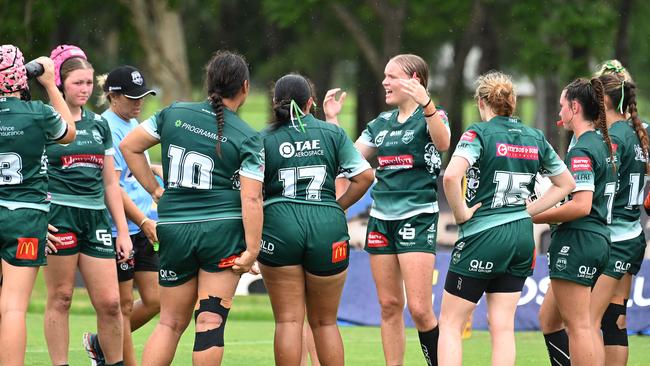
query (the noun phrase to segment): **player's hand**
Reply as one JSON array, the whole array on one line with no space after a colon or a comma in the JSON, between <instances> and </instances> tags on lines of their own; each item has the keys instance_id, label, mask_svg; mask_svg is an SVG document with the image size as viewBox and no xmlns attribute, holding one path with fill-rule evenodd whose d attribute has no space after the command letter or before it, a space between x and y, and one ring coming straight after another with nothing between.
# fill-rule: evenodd
<instances>
[{"instance_id":1,"label":"player's hand","mask_svg":"<svg viewBox=\"0 0 650 366\"><path fill-rule=\"evenodd\" d=\"M54 72L54 63L50 58L43 56L40 57L35 60L42 65L44 69L44 73L36 79L44 86L49 86L47 85L53 86L55 85Z\"/></svg>"},{"instance_id":2,"label":"player's hand","mask_svg":"<svg viewBox=\"0 0 650 366\"><path fill-rule=\"evenodd\" d=\"M116 241L116 250L118 259L117 263L124 263L129 259L133 257L134 253L133 249L133 245L130 239L129 235L125 234L120 235L119 232Z\"/></svg>"},{"instance_id":3,"label":"player's hand","mask_svg":"<svg viewBox=\"0 0 650 366\"><path fill-rule=\"evenodd\" d=\"M335 88L327 91L327 92L323 101L323 111L325 116L328 121L332 120L336 120L337 115L341 112L347 93L343 91L338 98L337 100L336 95L342 90L339 88Z\"/></svg>"},{"instance_id":4,"label":"player's hand","mask_svg":"<svg viewBox=\"0 0 650 366\"><path fill-rule=\"evenodd\" d=\"M462 211L458 213L454 213L455 220L457 225L463 224L473 217L474 213L480 208L482 204L480 202L475 205L470 208L469 208L465 205L463 205L463 209Z\"/></svg>"},{"instance_id":5,"label":"player's hand","mask_svg":"<svg viewBox=\"0 0 650 366\"><path fill-rule=\"evenodd\" d=\"M155 203L158 203L164 192L164 188L158 186L152 195L152 197Z\"/></svg>"},{"instance_id":6,"label":"player's hand","mask_svg":"<svg viewBox=\"0 0 650 366\"><path fill-rule=\"evenodd\" d=\"M255 262L257 255L247 250L242 253L242 255L235 259L234 264L231 268L236 274L240 275L249 271Z\"/></svg>"},{"instance_id":7,"label":"player's hand","mask_svg":"<svg viewBox=\"0 0 650 366\"><path fill-rule=\"evenodd\" d=\"M400 82L403 91L407 94L412 97L415 102L424 107L429 101L430 97L424 86L420 82L418 77L414 73L412 77L408 79L401 79Z\"/></svg>"},{"instance_id":8,"label":"player's hand","mask_svg":"<svg viewBox=\"0 0 650 366\"><path fill-rule=\"evenodd\" d=\"M258 261L255 261L251 267L248 273L252 275L258 275L262 272L260 270Z\"/></svg>"},{"instance_id":9,"label":"player's hand","mask_svg":"<svg viewBox=\"0 0 650 366\"><path fill-rule=\"evenodd\" d=\"M156 229L156 221L150 219L145 221L140 228L147 238L151 244L158 241Z\"/></svg>"},{"instance_id":10,"label":"player's hand","mask_svg":"<svg viewBox=\"0 0 650 366\"><path fill-rule=\"evenodd\" d=\"M46 242L45 254L47 255L53 253L57 253L58 251L56 247L56 245L62 245L62 243L53 233L59 232L57 228L50 224L48 224L48 230Z\"/></svg>"}]
</instances>

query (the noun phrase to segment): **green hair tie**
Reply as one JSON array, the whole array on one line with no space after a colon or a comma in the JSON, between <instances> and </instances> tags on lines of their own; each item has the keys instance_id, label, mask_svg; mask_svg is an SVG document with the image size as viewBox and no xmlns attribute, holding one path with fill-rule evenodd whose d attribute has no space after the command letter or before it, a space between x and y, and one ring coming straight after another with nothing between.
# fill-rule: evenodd
<instances>
[{"instance_id":1,"label":"green hair tie","mask_svg":"<svg viewBox=\"0 0 650 366\"><path fill-rule=\"evenodd\" d=\"M304 113L300 108L293 98L291 101L290 108L290 117L292 125L296 130L298 130L297 126L296 126L294 121L297 120L302 131L304 133L306 132L304 126L300 116L304 116ZM295 113L295 118L294 116Z\"/></svg>"},{"instance_id":2,"label":"green hair tie","mask_svg":"<svg viewBox=\"0 0 650 366\"><path fill-rule=\"evenodd\" d=\"M623 108L623 104L625 95L624 90L625 81L623 80L621 84L621 97L617 108L620 112L622 114L624 113Z\"/></svg>"},{"instance_id":3,"label":"green hair tie","mask_svg":"<svg viewBox=\"0 0 650 366\"><path fill-rule=\"evenodd\" d=\"M605 69L608 70L616 72L614 73L619 73L619 74L625 71L625 68L621 65L615 65L610 61L608 61L605 65Z\"/></svg>"}]
</instances>

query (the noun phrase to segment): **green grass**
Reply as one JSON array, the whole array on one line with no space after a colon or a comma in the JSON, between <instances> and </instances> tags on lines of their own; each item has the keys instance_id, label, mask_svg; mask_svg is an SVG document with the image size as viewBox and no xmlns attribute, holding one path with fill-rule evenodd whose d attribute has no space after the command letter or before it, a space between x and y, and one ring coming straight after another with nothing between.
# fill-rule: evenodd
<instances>
[{"instance_id":1,"label":"green grass","mask_svg":"<svg viewBox=\"0 0 650 366\"><path fill-rule=\"evenodd\" d=\"M273 365L273 339L274 325L269 299L264 295L236 297L230 314L226 334L226 349L223 365ZM340 327L345 347L346 365L383 365L383 357L379 327L344 326ZM50 365L43 330L43 312L45 305L46 292L42 278L39 274L33 294L27 319L28 333L28 345L26 357L26 365ZM81 343L81 337L84 331L94 331L96 328L94 312L84 289L76 289L71 309L69 359L71 365L86 365L88 360ZM548 361L542 335L538 332L517 332L517 365L547 365ZM490 349L489 333L483 331L474 331L472 337L464 341L464 365L479 365L488 364ZM650 346L650 337L632 336L630 340L631 355L628 365L650 365L650 355L646 351ZM419 365L423 364L417 333L414 328L408 328L407 332L405 365ZM190 325L183 336L177 349L174 365L191 365L191 355L193 344L193 325ZM133 334L135 346L139 360L146 341L158 320L154 320Z\"/></svg>"}]
</instances>

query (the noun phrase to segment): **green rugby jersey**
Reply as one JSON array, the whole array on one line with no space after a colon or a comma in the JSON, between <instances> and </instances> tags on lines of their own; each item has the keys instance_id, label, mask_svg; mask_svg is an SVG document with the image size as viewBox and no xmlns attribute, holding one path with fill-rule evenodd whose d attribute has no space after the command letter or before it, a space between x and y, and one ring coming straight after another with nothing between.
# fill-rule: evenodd
<instances>
[{"instance_id":1,"label":"green rugby jersey","mask_svg":"<svg viewBox=\"0 0 650 366\"><path fill-rule=\"evenodd\" d=\"M81 119L75 123L77 132L75 141L66 145L50 143L46 149L48 164L49 188L52 203L59 205L89 209L102 209L106 208L104 200L104 183L102 174L105 156L112 156L114 152L110 130L107 121L99 115L82 108Z\"/></svg>"},{"instance_id":2,"label":"green rugby jersey","mask_svg":"<svg viewBox=\"0 0 650 366\"><path fill-rule=\"evenodd\" d=\"M0 97L0 206L10 209L25 208L31 208L45 211L49 210L47 174L47 165L45 155L45 145L50 141L60 140L67 132L67 125L53 108L39 101L25 102L13 97Z\"/></svg>"},{"instance_id":3,"label":"green rugby jersey","mask_svg":"<svg viewBox=\"0 0 650 366\"><path fill-rule=\"evenodd\" d=\"M335 191L335 179L339 172L348 178L355 176L371 167L355 147L341 127L319 120L309 114L302 117L305 131L298 130L288 124L275 129L269 128L262 133L266 155L265 202L265 206L277 202L297 202L337 207Z\"/></svg>"},{"instance_id":4,"label":"green rugby jersey","mask_svg":"<svg viewBox=\"0 0 650 366\"><path fill-rule=\"evenodd\" d=\"M161 143L165 191L158 205L158 213L161 223L184 222L191 222L216 219L241 218L240 176L264 182L264 152L263 143L259 133L250 127L233 112L224 107L224 118L225 122L221 139L221 158L217 153L217 126L216 115L208 101L203 102L189 103L178 102L158 112L142 124L146 131Z\"/></svg>"},{"instance_id":5,"label":"green rugby jersey","mask_svg":"<svg viewBox=\"0 0 650 366\"><path fill-rule=\"evenodd\" d=\"M643 232L640 222L640 207L644 199L644 188L646 180L646 159L638 137L631 122L622 120L616 122L610 126L609 133L618 163L618 183L612 211L612 221L609 227L611 240L616 242L636 238Z\"/></svg>"},{"instance_id":6,"label":"green rugby jersey","mask_svg":"<svg viewBox=\"0 0 650 366\"><path fill-rule=\"evenodd\" d=\"M593 131L589 131L582 134L568 152L565 161L568 168L574 178L576 185L574 192L583 191L593 191L592 207L590 213L586 216L573 221L562 223L557 226L557 230L575 229L595 232L607 237L609 236L609 230L606 225L611 224L612 211L616 190L617 175L613 168L608 149L600 133ZM573 195L568 195L570 200Z\"/></svg>"},{"instance_id":7,"label":"green rugby jersey","mask_svg":"<svg viewBox=\"0 0 650 366\"><path fill-rule=\"evenodd\" d=\"M470 165L464 180L464 194L469 208L480 202L481 206L468 221L459 227L459 237L469 236L496 226L528 217L525 201L534 190L536 172L546 176L555 176L565 171L566 167L540 130L528 127L515 118L497 116L488 121L473 124L462 135L453 155L465 158Z\"/></svg>"},{"instance_id":8,"label":"green rugby jersey","mask_svg":"<svg viewBox=\"0 0 650 366\"><path fill-rule=\"evenodd\" d=\"M422 107L418 107L408 119L402 123L398 122L398 109L382 113L368 124L358 141L363 144L377 149L377 158L379 165L376 171L376 183L371 192L373 203L370 215L380 220L399 220L411 217L421 213L431 213L438 212L437 191L437 180L441 166L441 159L440 154L431 140ZM438 109L439 113L449 133L449 126L445 111Z\"/></svg>"}]
</instances>

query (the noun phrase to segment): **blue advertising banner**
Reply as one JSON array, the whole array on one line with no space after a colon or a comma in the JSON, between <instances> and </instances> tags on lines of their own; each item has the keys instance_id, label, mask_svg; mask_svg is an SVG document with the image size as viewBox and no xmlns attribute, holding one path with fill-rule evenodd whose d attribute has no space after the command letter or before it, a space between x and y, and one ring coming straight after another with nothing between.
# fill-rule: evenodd
<instances>
[{"instance_id":1,"label":"blue advertising banner","mask_svg":"<svg viewBox=\"0 0 650 366\"><path fill-rule=\"evenodd\" d=\"M380 322L380 309L370 268L368 253L361 251L351 251L350 264L338 316L340 320L354 324L379 326ZM533 276L527 279L518 306L515 318L515 330L539 330L537 315L541 304L550 282L548 275L547 256L538 256ZM628 305L628 331L633 333L650 332L650 283L645 280L650 280L650 260L645 260L638 276L635 276L632 286L632 291ZM450 252L442 252L437 255L435 271L433 281L433 300L435 313L439 315L444 284L450 260ZM473 329L487 329L486 303L484 297L480 300L473 316ZM414 326L405 306L404 316L407 326Z\"/></svg>"}]
</instances>

